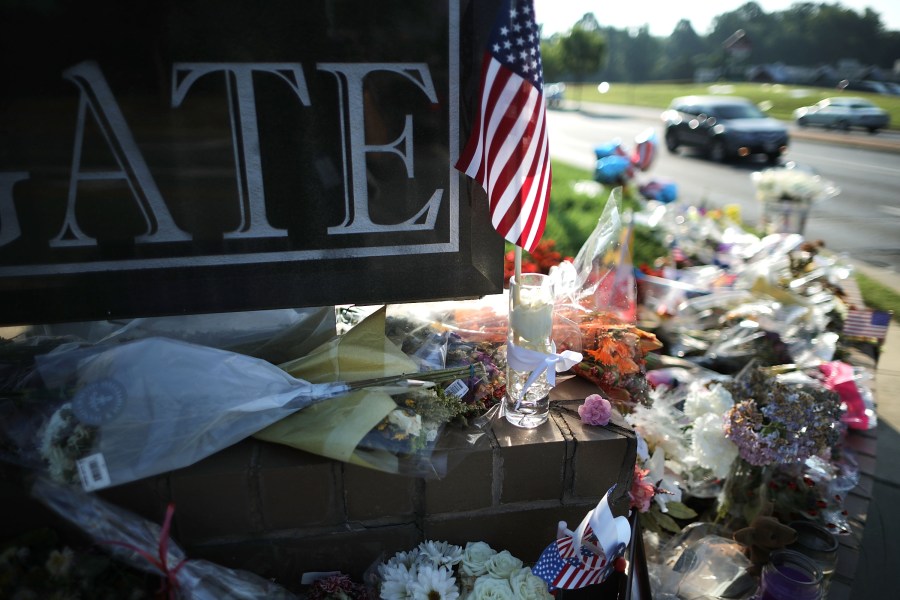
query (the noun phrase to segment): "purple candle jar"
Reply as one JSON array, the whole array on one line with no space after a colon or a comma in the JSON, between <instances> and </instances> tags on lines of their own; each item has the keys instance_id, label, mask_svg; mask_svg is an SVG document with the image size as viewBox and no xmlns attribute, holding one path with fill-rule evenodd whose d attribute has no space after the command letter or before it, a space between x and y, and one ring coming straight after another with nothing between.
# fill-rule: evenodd
<instances>
[{"instance_id":1,"label":"purple candle jar","mask_svg":"<svg viewBox=\"0 0 900 600\"><path fill-rule=\"evenodd\" d=\"M781 550L772 553L767 564L763 567L759 589L753 599L758 600L821 600L823 591L823 574L821 570L815 563L805 556L795 551L789 550Z\"/></svg>"}]
</instances>

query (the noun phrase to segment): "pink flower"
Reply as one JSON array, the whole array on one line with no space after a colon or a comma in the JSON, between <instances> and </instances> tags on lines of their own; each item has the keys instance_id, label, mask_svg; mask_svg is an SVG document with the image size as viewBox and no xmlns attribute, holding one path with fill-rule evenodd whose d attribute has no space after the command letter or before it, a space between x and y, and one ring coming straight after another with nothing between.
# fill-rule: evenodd
<instances>
[{"instance_id":1,"label":"pink flower","mask_svg":"<svg viewBox=\"0 0 900 600\"><path fill-rule=\"evenodd\" d=\"M641 512L648 512L652 500L656 492L656 487L650 482L645 481L645 477L649 474L649 470L642 470L635 464L634 474L631 491L628 493L631 500L631 506Z\"/></svg>"},{"instance_id":2,"label":"pink flower","mask_svg":"<svg viewBox=\"0 0 900 600\"><path fill-rule=\"evenodd\" d=\"M585 398L584 404L578 407L578 413L582 421L590 425L599 426L604 426L608 424L612 413L612 408L609 400L598 394L591 394Z\"/></svg>"}]
</instances>

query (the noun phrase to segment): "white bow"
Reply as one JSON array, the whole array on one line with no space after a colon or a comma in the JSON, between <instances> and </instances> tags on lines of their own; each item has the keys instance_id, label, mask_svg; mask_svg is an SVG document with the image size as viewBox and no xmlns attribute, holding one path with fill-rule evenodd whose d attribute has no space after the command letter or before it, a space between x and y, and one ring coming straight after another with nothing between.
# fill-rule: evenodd
<instances>
[{"instance_id":1,"label":"white bow","mask_svg":"<svg viewBox=\"0 0 900 600\"><path fill-rule=\"evenodd\" d=\"M530 374L523 387L522 396L543 372L547 372L547 381L551 386L555 386L555 372L563 372L582 361L582 354L567 350L557 354L555 344L551 343L551 353L546 353L517 346L509 341L507 349L507 360L510 367L517 371L529 371Z\"/></svg>"}]
</instances>

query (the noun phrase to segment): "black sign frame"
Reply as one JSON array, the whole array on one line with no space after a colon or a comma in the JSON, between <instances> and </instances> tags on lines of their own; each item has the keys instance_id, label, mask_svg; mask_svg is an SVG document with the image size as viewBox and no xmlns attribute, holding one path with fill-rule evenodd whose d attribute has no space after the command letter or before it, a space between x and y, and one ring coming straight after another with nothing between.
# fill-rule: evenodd
<instances>
[{"instance_id":1,"label":"black sign frame","mask_svg":"<svg viewBox=\"0 0 900 600\"><path fill-rule=\"evenodd\" d=\"M11 325L344 304L373 304L477 297L503 290L503 240L492 228L484 191L452 167L465 135L480 68L480 50L497 4L452 0L442 3L351 0L264 3L270 13L259 18L268 26L283 29L290 15L301 30L331 42L328 52L312 42L281 53L261 35L237 48L221 37L187 41L197 28L216 15L237 26L256 3L229 0L184 16L184 10L141 1L131 7L133 22L155 21L147 29L166 33L167 52L151 66L142 55L141 34L129 50L127 25L109 22L104 10L129 10L103 0L92 4L94 12L44 15L21 8L4 18L18 33L2 42L4 72L14 91L0 114L0 325ZM226 133L205 124L179 129L194 95L217 97L231 130L231 154L218 147L212 158L195 148L220 145ZM228 174L191 197L185 188L197 187L202 169ZM322 161L310 132L325 132L322 152L335 160ZM227 209L217 209L217 194L227 189ZM13 53L14 46L36 36L33 46ZM48 39L68 29L74 42ZM105 170L85 167L91 163L113 165ZM102 32L118 27L118 34L106 39ZM205 213L184 207L202 203ZM375 162L388 174L379 180ZM181 154L197 163L179 164ZM189 199L173 204L168 195ZM107 187L120 188L107 199Z\"/></svg>"}]
</instances>

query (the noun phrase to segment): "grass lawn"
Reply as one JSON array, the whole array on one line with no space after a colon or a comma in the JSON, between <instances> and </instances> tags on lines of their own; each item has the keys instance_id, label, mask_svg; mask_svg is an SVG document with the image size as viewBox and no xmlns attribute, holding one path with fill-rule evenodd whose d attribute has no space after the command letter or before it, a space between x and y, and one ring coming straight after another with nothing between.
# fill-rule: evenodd
<instances>
[{"instance_id":1,"label":"grass lawn","mask_svg":"<svg viewBox=\"0 0 900 600\"><path fill-rule=\"evenodd\" d=\"M554 162L550 206L543 239L555 241L555 249L565 257L574 257L594 229L608 199L611 190L593 182L593 172L562 163ZM893 319L900 323L900 295L893 290L864 275L857 273L856 277L865 302L871 307L880 310L893 311ZM633 249L633 264L638 265L643 263L652 264L654 259L665 254L667 249L658 241L656 232L645 228L636 228ZM626 196L623 200L623 211L640 209L640 202ZM513 248L508 243L508 250Z\"/></svg>"},{"instance_id":2,"label":"grass lawn","mask_svg":"<svg viewBox=\"0 0 900 600\"><path fill-rule=\"evenodd\" d=\"M866 98L891 113L890 129L900 129L900 97L855 91L842 92L832 88L752 83L716 84L678 83L645 83L641 84L611 83L608 92L600 94L595 83L581 85L567 84L566 95L567 100L629 105L665 109L673 98L678 96L716 94L742 96L767 109L769 115L782 120L792 121L792 111L798 107L811 105L823 98L842 95Z\"/></svg>"}]
</instances>

